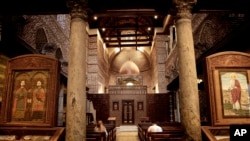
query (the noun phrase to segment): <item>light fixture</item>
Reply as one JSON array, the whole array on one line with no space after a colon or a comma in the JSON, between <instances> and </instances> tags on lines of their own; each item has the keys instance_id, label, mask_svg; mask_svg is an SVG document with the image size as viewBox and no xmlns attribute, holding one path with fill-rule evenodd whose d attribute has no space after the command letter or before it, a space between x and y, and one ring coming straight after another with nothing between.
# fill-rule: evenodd
<instances>
[{"instance_id":1,"label":"light fixture","mask_svg":"<svg viewBox=\"0 0 250 141\"><path fill-rule=\"evenodd\" d=\"M131 86L135 85L131 82L126 83L126 86Z\"/></svg>"},{"instance_id":2,"label":"light fixture","mask_svg":"<svg viewBox=\"0 0 250 141\"><path fill-rule=\"evenodd\" d=\"M202 81L203 83L203 80L198 78L197 81L197 82L199 85Z\"/></svg>"}]
</instances>

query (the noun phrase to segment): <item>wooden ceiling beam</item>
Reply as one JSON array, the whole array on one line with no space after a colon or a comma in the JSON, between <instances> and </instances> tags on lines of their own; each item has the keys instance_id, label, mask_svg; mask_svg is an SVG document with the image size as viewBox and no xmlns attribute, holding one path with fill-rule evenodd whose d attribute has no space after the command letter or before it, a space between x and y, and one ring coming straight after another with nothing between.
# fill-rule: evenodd
<instances>
[{"instance_id":1,"label":"wooden ceiling beam","mask_svg":"<svg viewBox=\"0 0 250 141\"><path fill-rule=\"evenodd\" d=\"M103 38L110 37L108 38L121 37L137 37L135 36L139 37L143 36L150 37L148 38L155 36L152 34L124 34L120 35L102 35Z\"/></svg>"},{"instance_id":2,"label":"wooden ceiling beam","mask_svg":"<svg viewBox=\"0 0 250 141\"><path fill-rule=\"evenodd\" d=\"M111 25L103 26L95 27L98 28L101 32L103 28L107 29L107 30L111 29L120 30L137 30L139 29L148 30L146 29L150 27L151 29L151 31L153 31L155 27L162 27L162 25L160 26L161 25L156 26L155 24L150 24L152 25L141 25L137 27L135 26L137 25L125 25L127 26L122 25L118 26Z\"/></svg>"},{"instance_id":3,"label":"wooden ceiling beam","mask_svg":"<svg viewBox=\"0 0 250 141\"><path fill-rule=\"evenodd\" d=\"M131 17L146 16L152 16L152 17L156 15L159 16L165 16L165 13L161 13L156 11L153 9L145 9L145 11L141 10L142 11L138 11L131 9L132 10L128 9L126 10L122 9L124 10L107 10L106 12L100 13L94 13L93 16L102 17Z\"/></svg>"},{"instance_id":4,"label":"wooden ceiling beam","mask_svg":"<svg viewBox=\"0 0 250 141\"><path fill-rule=\"evenodd\" d=\"M108 40L104 39L105 44L106 43L110 43L123 42L143 42L152 41L149 39L135 39L121 40L116 39L118 40Z\"/></svg>"},{"instance_id":5,"label":"wooden ceiling beam","mask_svg":"<svg viewBox=\"0 0 250 141\"><path fill-rule=\"evenodd\" d=\"M122 47L140 47L138 46L145 47L151 47L152 45L152 43L144 44L140 44L136 43L138 44L126 44L116 45L112 45L106 44L106 47L109 48Z\"/></svg>"}]
</instances>

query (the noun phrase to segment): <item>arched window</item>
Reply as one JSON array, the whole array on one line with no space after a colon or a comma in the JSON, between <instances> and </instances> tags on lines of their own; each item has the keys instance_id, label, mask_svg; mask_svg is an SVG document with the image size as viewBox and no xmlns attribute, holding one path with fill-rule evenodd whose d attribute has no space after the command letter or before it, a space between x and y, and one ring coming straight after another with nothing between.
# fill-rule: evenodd
<instances>
[{"instance_id":1,"label":"arched window","mask_svg":"<svg viewBox=\"0 0 250 141\"><path fill-rule=\"evenodd\" d=\"M41 52L43 47L48 41L47 42L47 37L43 28L39 28L36 33L36 49L40 54Z\"/></svg>"}]
</instances>

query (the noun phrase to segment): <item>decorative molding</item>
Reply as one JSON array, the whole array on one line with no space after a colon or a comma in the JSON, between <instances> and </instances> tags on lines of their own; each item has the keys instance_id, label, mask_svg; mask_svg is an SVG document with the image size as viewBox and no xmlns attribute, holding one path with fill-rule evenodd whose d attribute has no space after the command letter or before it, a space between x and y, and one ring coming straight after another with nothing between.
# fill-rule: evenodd
<instances>
[{"instance_id":1,"label":"decorative molding","mask_svg":"<svg viewBox=\"0 0 250 141\"><path fill-rule=\"evenodd\" d=\"M193 7L193 6L196 2L196 0L187 0L189 1L183 0L174 0L174 2L176 5L176 18L179 19L190 19L191 21L192 16L191 11Z\"/></svg>"},{"instance_id":2,"label":"decorative molding","mask_svg":"<svg viewBox=\"0 0 250 141\"><path fill-rule=\"evenodd\" d=\"M87 0L68 0L67 2L67 6L71 9L70 10L71 19L78 18L80 18L84 20L85 21L87 21L88 14L87 13Z\"/></svg>"},{"instance_id":3,"label":"decorative molding","mask_svg":"<svg viewBox=\"0 0 250 141\"><path fill-rule=\"evenodd\" d=\"M214 66L220 65L223 64L223 65L228 67L233 66L242 66L244 63L244 66L250 66L249 58L248 54L243 54L242 52L242 56L237 56L237 53L233 54L235 52L232 52L232 55L224 53L226 54L224 55L222 54L221 56L217 57L217 56L212 58L211 56L210 60L210 64ZM221 59L218 59L219 58Z\"/></svg>"},{"instance_id":4,"label":"decorative molding","mask_svg":"<svg viewBox=\"0 0 250 141\"><path fill-rule=\"evenodd\" d=\"M236 19L233 23L231 20L230 14L228 13L226 13L221 14L211 14L207 15L204 17L202 23L200 20L200 24L199 27L196 27L196 31L193 32L194 39L198 39L194 41L195 47L195 54L196 58L198 58L209 49L215 46L220 42L228 35L232 32L236 25L235 26L236 21L239 25L243 20L241 19L240 18L239 23ZM194 21L196 21L196 19L191 19Z\"/></svg>"}]
</instances>

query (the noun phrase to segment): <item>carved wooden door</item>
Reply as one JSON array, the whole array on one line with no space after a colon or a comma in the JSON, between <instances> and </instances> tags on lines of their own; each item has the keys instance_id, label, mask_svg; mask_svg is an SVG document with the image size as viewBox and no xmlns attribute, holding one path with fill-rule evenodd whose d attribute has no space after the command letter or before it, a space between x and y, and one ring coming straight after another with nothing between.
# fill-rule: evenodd
<instances>
[{"instance_id":1,"label":"carved wooden door","mask_svg":"<svg viewBox=\"0 0 250 141\"><path fill-rule=\"evenodd\" d=\"M134 100L122 100L122 123L125 124L134 124Z\"/></svg>"}]
</instances>

